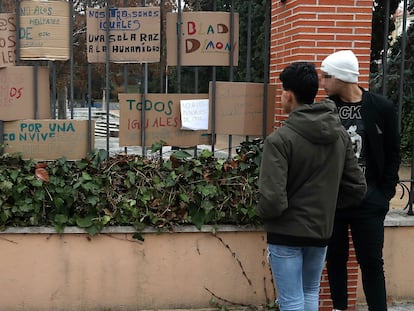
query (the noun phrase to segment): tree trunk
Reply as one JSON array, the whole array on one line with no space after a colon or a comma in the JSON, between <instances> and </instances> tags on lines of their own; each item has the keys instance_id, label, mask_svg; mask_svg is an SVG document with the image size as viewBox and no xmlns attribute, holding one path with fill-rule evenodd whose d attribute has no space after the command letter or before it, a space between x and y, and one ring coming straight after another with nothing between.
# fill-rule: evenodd
<instances>
[{"instance_id":1,"label":"tree trunk","mask_svg":"<svg viewBox=\"0 0 414 311\"><path fill-rule=\"evenodd\" d=\"M67 117L67 88L64 86L62 86L57 88L58 108L58 119L66 119Z\"/></svg>"}]
</instances>

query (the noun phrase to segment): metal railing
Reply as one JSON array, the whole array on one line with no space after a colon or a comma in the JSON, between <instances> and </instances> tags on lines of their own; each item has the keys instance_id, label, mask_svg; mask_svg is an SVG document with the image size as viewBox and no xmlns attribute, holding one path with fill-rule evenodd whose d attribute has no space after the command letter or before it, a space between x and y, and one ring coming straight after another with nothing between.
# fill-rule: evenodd
<instances>
[{"instance_id":1,"label":"metal railing","mask_svg":"<svg viewBox=\"0 0 414 311\"><path fill-rule=\"evenodd\" d=\"M267 0L265 6L265 33L263 62L264 74L262 78L264 84L263 111L266 111L266 97L269 78L269 61L270 5L271 1ZM404 73L407 33L406 25L408 0L403 0L403 6L402 49L401 47L402 59L400 73L400 78L398 108L398 120L401 125L403 86L405 81ZM245 74L245 81L249 82L251 78L252 22L251 18L252 6L257 5L254 1L248 0L248 11L246 16L241 16L247 26ZM69 35L70 40L69 107L71 118L74 117L74 68L74 45L73 38L74 24L71 18ZM35 68L34 75L38 66L49 66L51 74L51 103L52 115L56 116L57 82L56 61L31 61ZM107 128L106 147L108 154L110 147L109 122L109 96L111 87L110 74L112 65L109 58L109 48L107 45L105 68L105 104L107 115ZM403 190L402 197L408 196L408 201L405 209L408 209L408 215L413 215L414 161L414 156L411 165L411 179L401 179L399 183ZM27 63L20 60L20 41L17 30L20 26L20 0L16 0L15 4L16 22L16 65ZM148 63L143 63L139 69L142 75L138 85L144 99L148 89ZM88 62L87 67L88 84L87 89L87 106L90 120L91 120L92 76L93 65ZM177 92L181 92L183 66L181 66L180 51L182 45L178 44L177 63L176 69L177 75ZM213 65L211 69L212 95L212 115L215 116L215 97L217 77L217 67ZM388 51L388 27L390 18L389 3L387 0L384 28L384 50ZM168 76L165 68L160 68L159 87L162 92L168 93ZM387 91L387 53L383 53L383 84L382 91L385 95ZM124 64L123 76L125 92L128 92L128 72L132 65ZM198 67L194 67L194 93L198 92L200 80ZM234 80L233 54L229 53L230 57L229 64L229 82ZM215 121L213 116L211 142L213 152L216 144ZM233 16L236 2L231 1L231 9L230 34L233 35ZM228 154L230 157L233 147L233 136L228 135ZM74 0L69 0L71 17L80 12L74 12ZM0 148L3 144L3 122L0 120ZM181 0L177 0L178 16L180 26L181 11L182 5ZM36 91L35 94L34 118L37 118L38 100ZM111 2L107 0L105 4L107 18L109 18L108 12ZM146 6L145 0L140 0L135 2L137 6ZM263 113L263 136L265 136L266 118ZM0 0L0 12L2 12L4 0ZM90 151L92 143L88 134L88 145ZM145 129L142 133L142 141L145 142ZM91 134L92 126L89 121L88 129ZM213 9L216 10L216 1L213 1ZM195 0L195 8L199 7L198 1ZM106 36L109 36L109 27L107 27ZM91 1L87 0L87 6L91 6ZM164 1L160 0L160 6L164 6ZM145 154L145 143L141 151ZM141 117L145 119L145 109ZM181 40L179 31L177 41ZM129 2L124 0L124 7ZM162 22L166 16L162 16ZM33 87L37 92L37 86ZM129 148L125 147L125 153ZM34 79L34 84L38 80ZM109 40L105 41L109 44Z\"/></svg>"}]
</instances>

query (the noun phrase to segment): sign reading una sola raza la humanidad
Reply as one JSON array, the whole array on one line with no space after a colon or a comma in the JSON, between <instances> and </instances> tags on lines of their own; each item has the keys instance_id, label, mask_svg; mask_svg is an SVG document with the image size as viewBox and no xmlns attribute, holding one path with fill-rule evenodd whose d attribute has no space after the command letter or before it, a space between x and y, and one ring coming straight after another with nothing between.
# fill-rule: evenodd
<instances>
[{"instance_id":1,"label":"sign reading una sola raza la humanidad","mask_svg":"<svg viewBox=\"0 0 414 311\"><path fill-rule=\"evenodd\" d=\"M20 58L24 60L68 60L70 56L69 40L70 36L70 7L68 1L30 1L24 0L20 2Z\"/></svg>"},{"instance_id":2,"label":"sign reading una sola raza la humanidad","mask_svg":"<svg viewBox=\"0 0 414 311\"><path fill-rule=\"evenodd\" d=\"M230 53L233 53L233 65L237 66L238 62L239 19L238 13L234 13L233 22L231 26L231 13L225 12L183 12L181 16L181 24L178 23L178 13L167 13L167 65L172 66L177 66L177 52L178 32L181 27L181 65L186 66L230 66ZM230 35L233 29L233 36ZM233 40L231 43L231 36Z\"/></svg>"},{"instance_id":3,"label":"sign reading una sola raza la humanidad","mask_svg":"<svg viewBox=\"0 0 414 311\"><path fill-rule=\"evenodd\" d=\"M107 36L107 28L109 31L109 61L119 63L148 63L160 61L160 11L159 7L125 7L121 8L109 8L109 24L107 21L105 8L99 9L88 8L87 13L87 55L89 63L102 63L106 62Z\"/></svg>"}]
</instances>

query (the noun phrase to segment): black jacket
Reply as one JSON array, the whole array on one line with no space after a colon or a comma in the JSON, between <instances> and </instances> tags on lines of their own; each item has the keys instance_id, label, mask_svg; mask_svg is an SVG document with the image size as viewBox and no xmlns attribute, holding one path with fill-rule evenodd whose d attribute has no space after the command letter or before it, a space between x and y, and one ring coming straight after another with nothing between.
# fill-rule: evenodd
<instances>
[{"instance_id":1,"label":"black jacket","mask_svg":"<svg viewBox=\"0 0 414 311\"><path fill-rule=\"evenodd\" d=\"M366 153L367 171L372 172L372 176L367 179L368 184L375 184L375 186L382 190L385 196L390 200L395 194L395 189L399 179L398 173L400 164L400 138L398 130L398 121L396 108L392 102L380 95L369 92L361 88L363 92L362 97L361 115L367 135L366 142L367 146ZM333 101L338 102L339 98L335 96L330 97Z\"/></svg>"}]
</instances>

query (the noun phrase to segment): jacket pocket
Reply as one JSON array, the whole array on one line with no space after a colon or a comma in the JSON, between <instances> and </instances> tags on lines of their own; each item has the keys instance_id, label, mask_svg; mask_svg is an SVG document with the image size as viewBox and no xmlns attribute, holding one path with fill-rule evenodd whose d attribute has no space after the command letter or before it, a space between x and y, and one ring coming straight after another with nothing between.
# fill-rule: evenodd
<instances>
[{"instance_id":1,"label":"jacket pocket","mask_svg":"<svg viewBox=\"0 0 414 311\"><path fill-rule=\"evenodd\" d=\"M386 215L389 209L389 200L385 193L379 188L377 186L369 185L368 184L367 192L365 197L362 203L362 208L367 210L365 211L367 212L371 212L377 214Z\"/></svg>"}]
</instances>

